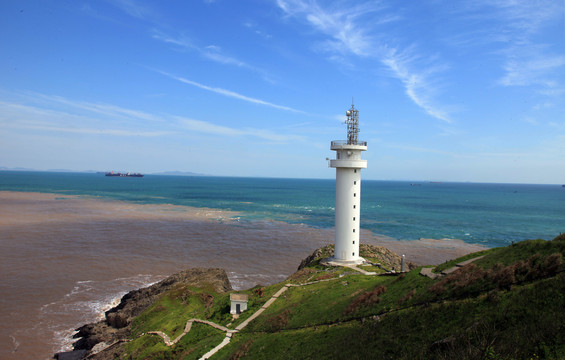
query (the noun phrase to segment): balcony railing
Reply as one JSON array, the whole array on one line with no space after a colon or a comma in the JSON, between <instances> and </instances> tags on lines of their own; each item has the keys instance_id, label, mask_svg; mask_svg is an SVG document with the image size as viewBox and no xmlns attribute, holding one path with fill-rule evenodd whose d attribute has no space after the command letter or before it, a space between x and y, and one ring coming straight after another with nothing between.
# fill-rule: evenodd
<instances>
[{"instance_id":1,"label":"balcony railing","mask_svg":"<svg viewBox=\"0 0 565 360\"><path fill-rule=\"evenodd\" d=\"M365 141L357 141L357 143L353 144L349 144L347 140L336 140L331 142L331 146L335 146L350 145L367 146L367 142Z\"/></svg>"}]
</instances>

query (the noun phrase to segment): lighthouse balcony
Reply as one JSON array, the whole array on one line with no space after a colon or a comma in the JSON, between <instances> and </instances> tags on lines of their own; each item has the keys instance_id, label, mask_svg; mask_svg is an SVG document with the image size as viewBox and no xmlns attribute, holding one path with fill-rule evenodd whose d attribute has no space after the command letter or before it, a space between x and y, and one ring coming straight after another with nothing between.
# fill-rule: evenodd
<instances>
[{"instance_id":1,"label":"lighthouse balcony","mask_svg":"<svg viewBox=\"0 0 565 360\"><path fill-rule=\"evenodd\" d=\"M331 150L355 150L366 151L367 149L367 142L365 141L359 141L358 140L356 144L350 144L345 140L337 140L331 142Z\"/></svg>"},{"instance_id":2,"label":"lighthouse balcony","mask_svg":"<svg viewBox=\"0 0 565 360\"><path fill-rule=\"evenodd\" d=\"M356 159L358 160L344 159L334 159L330 160L329 166L333 168L349 168L358 169L367 168L367 160L362 160Z\"/></svg>"}]
</instances>

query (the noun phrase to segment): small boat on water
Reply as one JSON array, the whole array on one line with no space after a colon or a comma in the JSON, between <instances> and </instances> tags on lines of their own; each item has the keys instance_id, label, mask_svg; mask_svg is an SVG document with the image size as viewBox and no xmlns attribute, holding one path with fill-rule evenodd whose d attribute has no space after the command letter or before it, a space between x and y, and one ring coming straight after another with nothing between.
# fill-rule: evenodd
<instances>
[{"instance_id":1,"label":"small boat on water","mask_svg":"<svg viewBox=\"0 0 565 360\"><path fill-rule=\"evenodd\" d=\"M143 177L144 175L140 173L132 173L128 172L126 173L116 172L110 171L112 172L107 172L106 171L105 176L116 177Z\"/></svg>"}]
</instances>

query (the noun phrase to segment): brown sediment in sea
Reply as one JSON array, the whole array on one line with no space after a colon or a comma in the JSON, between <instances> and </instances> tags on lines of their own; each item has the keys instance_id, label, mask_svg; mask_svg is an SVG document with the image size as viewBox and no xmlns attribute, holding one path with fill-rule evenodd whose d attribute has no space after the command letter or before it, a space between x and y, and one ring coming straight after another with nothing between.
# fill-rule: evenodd
<instances>
[{"instance_id":1,"label":"brown sediment in sea","mask_svg":"<svg viewBox=\"0 0 565 360\"><path fill-rule=\"evenodd\" d=\"M484 250L488 248L478 244L470 244L458 239L428 239L422 238L418 240L407 240L403 241L393 240L394 241L381 240L379 244L401 255L404 254L408 260L419 265L436 265L452 259L458 258L467 254Z\"/></svg>"},{"instance_id":2,"label":"brown sediment in sea","mask_svg":"<svg viewBox=\"0 0 565 360\"><path fill-rule=\"evenodd\" d=\"M223 210L182 206L167 204L136 204L125 202L73 195L0 191L0 226L64 223L76 221L96 221L113 219L130 220L159 220L163 219L172 221L179 220L223 220L228 221L237 216L235 212Z\"/></svg>"},{"instance_id":3,"label":"brown sediment in sea","mask_svg":"<svg viewBox=\"0 0 565 360\"><path fill-rule=\"evenodd\" d=\"M138 204L62 194L33 193L0 191L0 270L3 275L0 279L0 325L0 359L47 358L61 349L59 342L54 340L55 335L96 319L87 310L91 296L99 296L98 301L117 295L116 291L125 291L140 287L139 281L156 281L184 269L194 267L221 267L227 271L234 288L248 288L258 283L267 284L280 281L295 271L300 261L317 248L333 242L333 229L319 229L299 224L290 224L278 221L240 221L238 212L164 204ZM420 264L435 264L484 248L457 240L443 240L423 239L416 241L399 241L363 231L361 235L362 242L383 246L399 254L405 254L408 261ZM109 284L113 290L104 290Z\"/></svg>"}]
</instances>

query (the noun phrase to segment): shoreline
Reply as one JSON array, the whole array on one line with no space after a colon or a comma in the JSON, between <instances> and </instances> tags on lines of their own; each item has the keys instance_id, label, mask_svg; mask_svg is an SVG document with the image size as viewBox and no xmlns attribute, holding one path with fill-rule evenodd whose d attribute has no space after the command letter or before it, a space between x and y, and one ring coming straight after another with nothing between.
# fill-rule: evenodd
<instances>
[{"instance_id":1,"label":"shoreline","mask_svg":"<svg viewBox=\"0 0 565 360\"><path fill-rule=\"evenodd\" d=\"M301 261L316 249L333 242L334 230L278 221L260 220L239 221L237 212L166 204L138 204L122 201L53 193L0 191L0 231L4 236L0 253L0 266L5 276L0 282L3 293L0 303L5 310L0 316L4 327L0 327L0 358L12 359L25 358L44 358L61 347L60 343L55 344L56 331L66 330L76 325L91 322L84 318L84 307L95 296L114 294L142 286L131 279L141 274L166 277L183 269L194 267L221 267L228 273L235 286L245 289L258 284L264 285L276 282L296 271ZM416 263L437 264L472 251L477 251L478 247L458 240L405 241L386 238L362 229L361 242L386 247L399 254L405 254L407 261ZM92 291L76 292L69 297L77 283L96 285Z\"/></svg>"}]
</instances>

